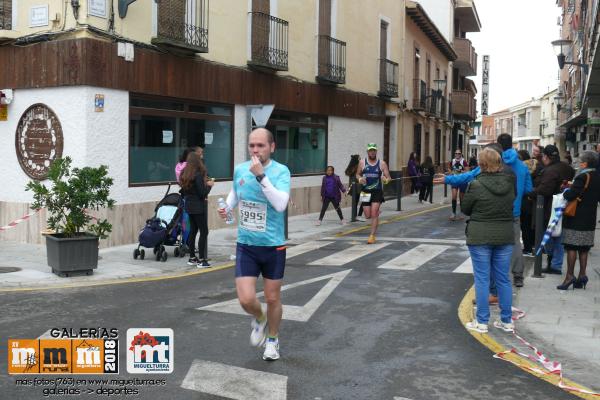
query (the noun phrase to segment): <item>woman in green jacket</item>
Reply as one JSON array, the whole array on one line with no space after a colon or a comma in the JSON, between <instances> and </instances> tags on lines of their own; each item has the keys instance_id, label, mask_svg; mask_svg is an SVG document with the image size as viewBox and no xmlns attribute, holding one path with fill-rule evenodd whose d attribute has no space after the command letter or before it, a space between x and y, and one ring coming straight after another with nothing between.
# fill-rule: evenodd
<instances>
[{"instance_id":1,"label":"woman in green jacket","mask_svg":"<svg viewBox=\"0 0 600 400\"><path fill-rule=\"evenodd\" d=\"M465 195L461 208L464 214L470 216L466 230L467 244L472 260L475 285L477 310L476 317L473 321L466 324L466 328L482 333L487 333L490 315L488 299L489 294L490 276L495 279L501 312L501 319L494 322L494 326L508 332L512 332L514 328L512 321L512 289L509 276L510 262L514 242L513 231L513 201L515 197L515 183L514 176L502 173L503 167L501 155L491 148L484 148L479 155L479 165L481 169L481 174L470 185Z\"/></svg>"}]
</instances>

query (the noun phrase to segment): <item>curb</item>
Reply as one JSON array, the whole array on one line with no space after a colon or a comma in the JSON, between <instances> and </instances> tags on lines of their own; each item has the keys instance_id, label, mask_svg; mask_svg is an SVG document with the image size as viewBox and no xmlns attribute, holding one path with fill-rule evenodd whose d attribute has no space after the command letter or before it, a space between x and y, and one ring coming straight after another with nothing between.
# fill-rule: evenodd
<instances>
[{"instance_id":1,"label":"curb","mask_svg":"<svg viewBox=\"0 0 600 400\"><path fill-rule=\"evenodd\" d=\"M504 356L505 359L515 362L520 369L559 388L564 391L580 398L592 400L598 400L597 396L574 392L563 389L559 387L560 377L553 374L540 374L526 368L539 368L539 366L530 360L513 353L510 353ZM466 323L473 319L473 307L472 302L475 297L475 289L473 285L466 293L461 302L458 309L458 317L464 328ZM464 329L472 336L484 346L490 350L495 354L509 350L496 341L488 334L484 334ZM589 391L590 389L571 380L563 377L563 382L570 386Z\"/></svg>"}]
</instances>

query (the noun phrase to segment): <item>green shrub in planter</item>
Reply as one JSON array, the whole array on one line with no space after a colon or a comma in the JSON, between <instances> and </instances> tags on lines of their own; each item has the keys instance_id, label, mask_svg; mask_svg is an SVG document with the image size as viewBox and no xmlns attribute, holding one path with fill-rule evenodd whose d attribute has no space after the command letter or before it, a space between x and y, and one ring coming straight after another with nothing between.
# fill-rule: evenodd
<instances>
[{"instance_id":1,"label":"green shrub in planter","mask_svg":"<svg viewBox=\"0 0 600 400\"><path fill-rule=\"evenodd\" d=\"M50 167L48 177L52 186L48 187L39 181L32 181L27 184L26 189L32 191L34 200L31 209L37 209L46 208L48 225L55 233L46 240L49 265L53 268L53 272L66 272L83 270L89 271L97 267L98 251L98 238L106 238L112 229L112 225L105 219L97 219L89 213L104 208L112 208L116 202L109 197L113 180L108 175L108 168L104 166L97 167L71 168L72 161L70 157L54 160ZM62 242L69 243L64 252L61 245ZM84 245L87 238L93 244ZM84 247L90 249L81 253ZM95 254L90 253L94 248Z\"/></svg>"}]
</instances>

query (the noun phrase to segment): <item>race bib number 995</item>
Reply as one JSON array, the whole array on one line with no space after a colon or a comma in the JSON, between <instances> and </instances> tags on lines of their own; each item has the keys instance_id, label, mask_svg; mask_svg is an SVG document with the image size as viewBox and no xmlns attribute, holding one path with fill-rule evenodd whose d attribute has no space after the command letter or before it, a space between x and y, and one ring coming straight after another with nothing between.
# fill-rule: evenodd
<instances>
[{"instance_id":1,"label":"race bib number 995","mask_svg":"<svg viewBox=\"0 0 600 400\"><path fill-rule=\"evenodd\" d=\"M241 200L239 211L240 213L240 226L244 229L251 231L264 232L266 231L267 215L267 207L266 203Z\"/></svg>"}]
</instances>

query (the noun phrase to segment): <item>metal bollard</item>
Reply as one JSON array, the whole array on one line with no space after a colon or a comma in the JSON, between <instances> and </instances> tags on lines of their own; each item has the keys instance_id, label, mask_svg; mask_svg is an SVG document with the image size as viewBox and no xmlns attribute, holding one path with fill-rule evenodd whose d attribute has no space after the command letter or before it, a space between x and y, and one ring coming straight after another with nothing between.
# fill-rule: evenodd
<instances>
[{"instance_id":1,"label":"metal bollard","mask_svg":"<svg viewBox=\"0 0 600 400\"><path fill-rule=\"evenodd\" d=\"M447 185L448 184L444 183L444 197L447 198L448 196Z\"/></svg>"},{"instance_id":2,"label":"metal bollard","mask_svg":"<svg viewBox=\"0 0 600 400\"><path fill-rule=\"evenodd\" d=\"M399 172L399 175L396 181L397 204L397 211L401 211L401 207L402 189L402 174L403 173Z\"/></svg>"},{"instance_id":3,"label":"metal bollard","mask_svg":"<svg viewBox=\"0 0 600 400\"><path fill-rule=\"evenodd\" d=\"M351 213L351 222L356 222L357 220L357 211L358 203L357 199L358 191L358 183L359 182L355 181L351 183L351 194L352 198Z\"/></svg>"},{"instance_id":4,"label":"metal bollard","mask_svg":"<svg viewBox=\"0 0 600 400\"><path fill-rule=\"evenodd\" d=\"M541 242L544 234L544 196L538 195L536 199L535 216L535 252L539 247ZM541 272L542 268L542 254L540 254L535 256L533 277L540 278L544 277Z\"/></svg>"},{"instance_id":5,"label":"metal bollard","mask_svg":"<svg viewBox=\"0 0 600 400\"><path fill-rule=\"evenodd\" d=\"M284 228L285 240L289 240L288 231L288 208L287 206L285 210L284 221Z\"/></svg>"}]
</instances>

